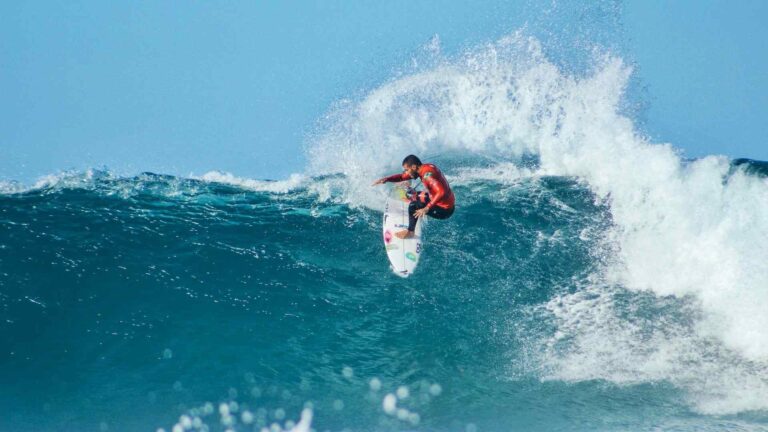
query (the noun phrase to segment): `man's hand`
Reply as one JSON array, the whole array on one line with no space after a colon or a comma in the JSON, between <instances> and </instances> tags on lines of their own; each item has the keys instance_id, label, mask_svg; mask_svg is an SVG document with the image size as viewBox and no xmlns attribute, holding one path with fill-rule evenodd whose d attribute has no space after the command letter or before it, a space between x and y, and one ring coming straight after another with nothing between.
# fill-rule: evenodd
<instances>
[{"instance_id":1,"label":"man's hand","mask_svg":"<svg viewBox=\"0 0 768 432\"><path fill-rule=\"evenodd\" d=\"M414 212L414 216L417 218L420 218L427 214L430 209L428 207L424 207L424 208L419 209Z\"/></svg>"},{"instance_id":2,"label":"man's hand","mask_svg":"<svg viewBox=\"0 0 768 432\"><path fill-rule=\"evenodd\" d=\"M370 186L374 186L385 183L385 178L381 178L377 180Z\"/></svg>"}]
</instances>

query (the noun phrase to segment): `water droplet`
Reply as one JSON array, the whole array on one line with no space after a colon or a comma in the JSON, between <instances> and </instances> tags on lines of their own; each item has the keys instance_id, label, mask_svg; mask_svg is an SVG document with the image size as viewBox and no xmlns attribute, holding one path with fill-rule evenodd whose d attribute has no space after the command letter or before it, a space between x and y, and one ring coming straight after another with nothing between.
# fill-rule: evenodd
<instances>
[{"instance_id":1,"label":"water droplet","mask_svg":"<svg viewBox=\"0 0 768 432\"><path fill-rule=\"evenodd\" d=\"M369 382L370 389L375 392L380 390L382 385L381 381L377 378L373 377Z\"/></svg>"},{"instance_id":2,"label":"water droplet","mask_svg":"<svg viewBox=\"0 0 768 432\"><path fill-rule=\"evenodd\" d=\"M229 411L232 413L238 412L239 408L239 404L235 401L233 401L229 403Z\"/></svg>"},{"instance_id":3,"label":"water droplet","mask_svg":"<svg viewBox=\"0 0 768 432\"><path fill-rule=\"evenodd\" d=\"M396 407L397 399L395 395L390 393L385 396L382 403L383 410L389 415L393 415L396 411Z\"/></svg>"},{"instance_id":4,"label":"water droplet","mask_svg":"<svg viewBox=\"0 0 768 432\"><path fill-rule=\"evenodd\" d=\"M241 414L241 419L244 424L250 424L253 422L254 418L253 414L250 411L246 410Z\"/></svg>"},{"instance_id":5,"label":"water droplet","mask_svg":"<svg viewBox=\"0 0 768 432\"><path fill-rule=\"evenodd\" d=\"M419 424L420 420L420 415L417 413L410 413L408 417L408 421L414 426Z\"/></svg>"},{"instance_id":6,"label":"water droplet","mask_svg":"<svg viewBox=\"0 0 768 432\"><path fill-rule=\"evenodd\" d=\"M213 413L214 411L213 404L209 402L206 402L203 407L203 411L204 415L209 415Z\"/></svg>"},{"instance_id":7,"label":"water droplet","mask_svg":"<svg viewBox=\"0 0 768 432\"><path fill-rule=\"evenodd\" d=\"M410 394L409 390L407 386L400 386L397 390L396 394L399 399L404 399L408 398Z\"/></svg>"},{"instance_id":8,"label":"water droplet","mask_svg":"<svg viewBox=\"0 0 768 432\"><path fill-rule=\"evenodd\" d=\"M177 423L181 424L184 429L190 429L192 425L192 421L190 417L186 415L182 415L181 417L180 415L179 422Z\"/></svg>"}]
</instances>

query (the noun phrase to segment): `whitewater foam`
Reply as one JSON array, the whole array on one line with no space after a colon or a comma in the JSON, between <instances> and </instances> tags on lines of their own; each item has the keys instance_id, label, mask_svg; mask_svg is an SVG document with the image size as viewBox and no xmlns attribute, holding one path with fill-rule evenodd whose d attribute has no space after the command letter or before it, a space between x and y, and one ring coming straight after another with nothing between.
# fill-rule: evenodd
<instances>
[{"instance_id":1,"label":"whitewater foam","mask_svg":"<svg viewBox=\"0 0 768 432\"><path fill-rule=\"evenodd\" d=\"M215 171L211 171L198 177L192 176L192 178L196 178L204 181L231 185L250 190L262 192L266 192L282 194L290 192L302 186L307 179L304 175L295 173L290 175L288 179L274 181L260 180L238 177L230 173Z\"/></svg>"},{"instance_id":2,"label":"whitewater foam","mask_svg":"<svg viewBox=\"0 0 768 432\"><path fill-rule=\"evenodd\" d=\"M112 174L106 171L93 169L89 169L84 171L66 171L45 175L38 178L31 184L24 184L19 182L13 181L8 182L4 181L0 181L0 194L17 194L46 189L86 188L92 185L95 180L114 178Z\"/></svg>"},{"instance_id":3,"label":"whitewater foam","mask_svg":"<svg viewBox=\"0 0 768 432\"><path fill-rule=\"evenodd\" d=\"M550 377L566 379L603 379L619 382L667 379L692 393L703 390L704 396L693 404L705 412L730 412L768 408L766 365L768 361L768 248L768 181L741 171L733 171L727 158L712 156L687 163L670 144L655 144L636 130L632 121L623 112L623 98L633 70L620 59L595 49L592 72L580 76L561 70L547 59L539 42L518 32L497 42L473 49L454 59L442 58L427 63L433 66L382 85L357 102L346 102L328 117L328 123L308 147L309 172L315 174L342 173L350 181L343 200L376 208L380 199L368 186L375 177L396 171L404 154L437 155L447 152L515 159L531 154L538 158L538 167L528 170L506 164L447 172L449 181L471 182L473 177L489 176L513 181L527 175L572 176L586 182L598 200L609 203L613 226L595 246L595 254L606 261L581 290L594 290L602 302L594 306L588 296L569 297L566 308L551 308L559 333L578 342L576 351L549 351ZM646 338L638 335L656 328L647 322L628 323L610 295L613 289L652 293L660 303L666 295L685 300L692 324L672 333ZM642 351L646 357L622 356L621 350ZM715 373L721 378L702 382L695 377ZM580 321L586 307L591 320ZM746 367L730 369L735 360ZM690 367L682 370L677 363L684 362Z\"/></svg>"}]
</instances>

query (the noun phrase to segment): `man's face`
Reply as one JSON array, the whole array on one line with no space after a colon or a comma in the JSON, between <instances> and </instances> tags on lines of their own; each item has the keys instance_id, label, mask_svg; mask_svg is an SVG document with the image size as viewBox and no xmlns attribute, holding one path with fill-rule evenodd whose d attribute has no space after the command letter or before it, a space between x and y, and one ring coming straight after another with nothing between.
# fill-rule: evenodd
<instances>
[{"instance_id":1,"label":"man's face","mask_svg":"<svg viewBox=\"0 0 768 432\"><path fill-rule=\"evenodd\" d=\"M403 164L404 172L408 174L413 179L418 178L418 169L417 165L413 164L414 165Z\"/></svg>"}]
</instances>

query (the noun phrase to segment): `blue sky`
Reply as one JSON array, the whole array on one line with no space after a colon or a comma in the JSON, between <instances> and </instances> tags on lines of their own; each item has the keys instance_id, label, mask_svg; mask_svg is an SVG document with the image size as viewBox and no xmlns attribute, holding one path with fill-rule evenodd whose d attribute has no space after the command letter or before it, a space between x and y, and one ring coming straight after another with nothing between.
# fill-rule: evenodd
<instances>
[{"instance_id":1,"label":"blue sky","mask_svg":"<svg viewBox=\"0 0 768 432\"><path fill-rule=\"evenodd\" d=\"M27 181L59 170L106 166L119 173L150 171L182 175L220 170L255 178L279 178L303 168L302 144L307 133L336 100L360 94L392 76L423 45L436 33L447 53L500 37L528 23L532 30L557 28L550 1L528 2L356 1L171 2L139 1L3 2L0 6L0 179ZM608 31L624 57L637 66L636 82L646 103L642 126L656 141L671 142L692 157L713 153L768 160L768 147L764 143L768 125L768 57L765 46L768 2L680 1L633 1L622 3L600 2L604 10L616 10L619 28Z\"/></svg>"},{"instance_id":2,"label":"blue sky","mask_svg":"<svg viewBox=\"0 0 768 432\"><path fill-rule=\"evenodd\" d=\"M625 32L628 39L627 50L635 63L637 76L648 92L647 130L657 139L673 143L691 157L713 154L768 160L768 82L768 49L764 42L768 40L768 1L683 1L639 0L626 3L624 9Z\"/></svg>"}]
</instances>

